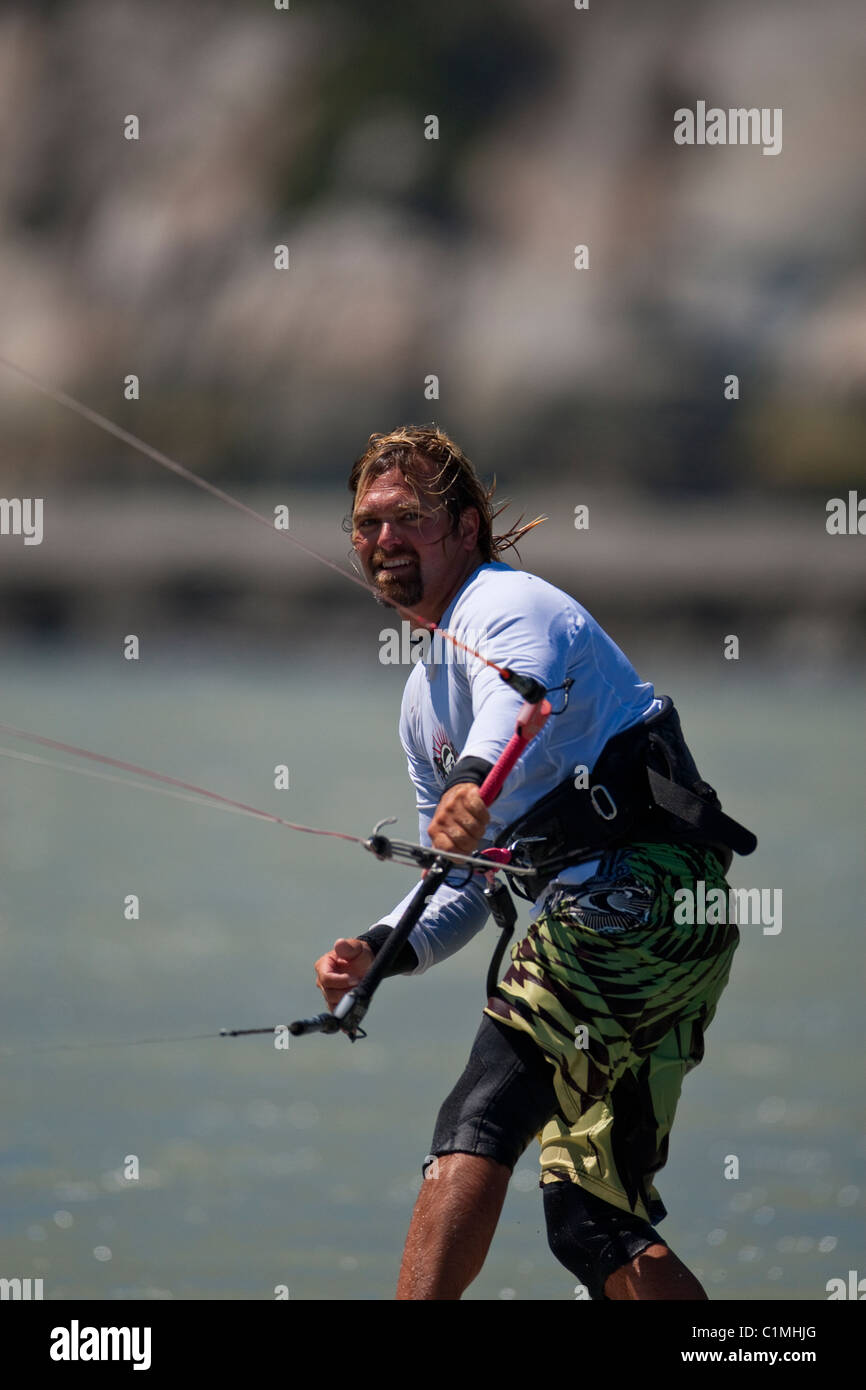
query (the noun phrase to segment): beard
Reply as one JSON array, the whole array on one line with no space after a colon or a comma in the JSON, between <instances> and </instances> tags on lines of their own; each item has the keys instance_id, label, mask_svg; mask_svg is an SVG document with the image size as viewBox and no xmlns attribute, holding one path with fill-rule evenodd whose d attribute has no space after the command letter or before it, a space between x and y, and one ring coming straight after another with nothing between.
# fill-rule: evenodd
<instances>
[{"instance_id":1,"label":"beard","mask_svg":"<svg viewBox=\"0 0 866 1390\"><path fill-rule=\"evenodd\" d=\"M424 588L418 561L413 557L415 569L405 574L389 571L379 568L375 573L373 581L375 588L377 601L386 606L398 605L411 608L421 601Z\"/></svg>"}]
</instances>

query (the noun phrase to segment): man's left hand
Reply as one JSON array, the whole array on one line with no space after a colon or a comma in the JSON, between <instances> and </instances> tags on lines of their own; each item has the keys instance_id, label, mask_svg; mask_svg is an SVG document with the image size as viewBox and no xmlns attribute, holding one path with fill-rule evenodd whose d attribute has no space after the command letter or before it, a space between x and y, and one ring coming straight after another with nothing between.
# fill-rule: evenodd
<instances>
[{"instance_id":1,"label":"man's left hand","mask_svg":"<svg viewBox=\"0 0 866 1390\"><path fill-rule=\"evenodd\" d=\"M430 838L435 849L467 855L473 853L481 841L490 817L489 810L480 796L478 788L468 783L462 783L443 793L429 827Z\"/></svg>"}]
</instances>

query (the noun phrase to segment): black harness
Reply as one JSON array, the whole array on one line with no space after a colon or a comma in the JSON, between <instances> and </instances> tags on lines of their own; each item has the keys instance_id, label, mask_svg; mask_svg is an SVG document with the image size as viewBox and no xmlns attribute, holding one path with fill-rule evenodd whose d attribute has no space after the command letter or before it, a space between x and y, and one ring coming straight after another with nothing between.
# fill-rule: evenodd
<instances>
[{"instance_id":1,"label":"black harness","mask_svg":"<svg viewBox=\"0 0 866 1390\"><path fill-rule=\"evenodd\" d=\"M569 777L503 830L494 844L510 849L515 864L537 870L531 878L510 878L512 890L533 902L565 867L598 857L599 852L639 841L698 843L716 850L727 872L734 854L749 855L757 846L755 835L723 812L716 791L702 779L682 732L679 717L670 697L662 697L662 709L609 739L591 772L585 777ZM495 985L501 961L516 920L516 911L504 886L487 890L493 918L503 931L488 975L488 996Z\"/></svg>"}]
</instances>

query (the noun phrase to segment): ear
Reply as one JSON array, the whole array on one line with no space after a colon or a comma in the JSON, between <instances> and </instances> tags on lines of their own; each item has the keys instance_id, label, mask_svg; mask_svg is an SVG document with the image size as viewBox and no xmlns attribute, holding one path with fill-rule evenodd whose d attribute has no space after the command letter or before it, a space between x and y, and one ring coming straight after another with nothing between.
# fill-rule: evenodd
<instances>
[{"instance_id":1,"label":"ear","mask_svg":"<svg viewBox=\"0 0 866 1390\"><path fill-rule=\"evenodd\" d=\"M465 544L465 548L470 551L476 548L480 526L480 518L478 510L474 507L466 507L461 514L459 522L459 532L461 539Z\"/></svg>"}]
</instances>

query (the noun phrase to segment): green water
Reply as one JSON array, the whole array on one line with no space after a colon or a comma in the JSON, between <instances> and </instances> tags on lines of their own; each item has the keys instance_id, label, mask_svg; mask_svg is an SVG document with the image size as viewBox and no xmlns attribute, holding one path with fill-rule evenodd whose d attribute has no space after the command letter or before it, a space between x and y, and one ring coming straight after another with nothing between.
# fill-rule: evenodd
<instances>
[{"instance_id":1,"label":"green water","mask_svg":"<svg viewBox=\"0 0 866 1390\"><path fill-rule=\"evenodd\" d=\"M392 1298L403 1240L438 1106L461 1071L479 1019L491 930L422 979L389 981L371 1010L368 1039L352 1047L342 1036L300 1039L278 1052L268 1038L124 1046L129 1040L279 1023L320 1009L311 964L336 938L366 928L412 884L411 871L377 863L355 846L297 835L273 825L2 757L0 761L0 929L2 933L2 1214L0 1276L42 1277L46 1298L272 1299L279 1284L295 1299L376 1300ZM862 693L853 679L782 680L723 669L664 671L659 687L675 694L702 770L761 840L757 855L734 866L733 883L783 890L783 929L775 937L748 925L701 1067L687 1080L660 1189L670 1211L663 1234L718 1298L824 1300L826 1281L863 1265L862 1033ZM135 664L82 654L21 653L4 659L2 720L150 766L306 823L367 834L376 818L397 813L402 834L414 837L411 797L395 732L402 675L367 658L348 668L300 651L272 660L175 652ZM572 1300L575 1280L547 1251L533 1150L518 1165L496 1239L469 1299ZM290 789L272 786L276 764L289 767ZM139 896L140 920L125 920L124 899ZM129 1155L138 1160L139 1180L122 1176ZM723 1176L730 1154L740 1162L738 1179ZM42 753L3 735L2 747Z\"/></svg>"}]
</instances>

